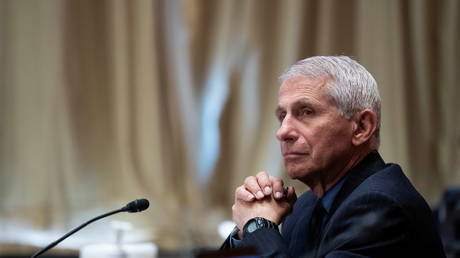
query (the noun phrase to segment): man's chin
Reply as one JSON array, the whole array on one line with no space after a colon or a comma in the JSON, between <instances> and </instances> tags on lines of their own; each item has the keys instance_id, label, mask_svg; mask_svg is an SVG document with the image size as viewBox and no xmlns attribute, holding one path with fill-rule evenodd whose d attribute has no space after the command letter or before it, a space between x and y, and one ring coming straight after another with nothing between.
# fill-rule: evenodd
<instances>
[{"instance_id":1,"label":"man's chin","mask_svg":"<svg viewBox=\"0 0 460 258\"><path fill-rule=\"evenodd\" d=\"M299 180L303 181L307 178L311 177L312 173L313 174L310 170L306 168L294 167L286 167L286 173L289 178L295 180Z\"/></svg>"},{"instance_id":2,"label":"man's chin","mask_svg":"<svg viewBox=\"0 0 460 258\"><path fill-rule=\"evenodd\" d=\"M304 176L305 178L305 172L296 170L289 170L288 168L287 173L287 175L289 178L294 180L303 178Z\"/></svg>"}]
</instances>

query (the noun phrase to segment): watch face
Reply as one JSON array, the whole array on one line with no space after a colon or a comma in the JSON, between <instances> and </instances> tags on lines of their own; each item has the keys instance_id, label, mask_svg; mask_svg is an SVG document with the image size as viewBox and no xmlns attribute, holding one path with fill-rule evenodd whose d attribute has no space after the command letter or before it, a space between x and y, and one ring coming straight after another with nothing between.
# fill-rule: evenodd
<instances>
[{"instance_id":1,"label":"watch face","mask_svg":"<svg viewBox=\"0 0 460 258\"><path fill-rule=\"evenodd\" d=\"M276 224L263 218L259 217L255 217L247 222L245 226L243 228L243 235L249 234L254 232L255 231L260 228L268 228L279 230Z\"/></svg>"},{"instance_id":2,"label":"watch face","mask_svg":"<svg viewBox=\"0 0 460 258\"><path fill-rule=\"evenodd\" d=\"M254 232L258 227L257 228L257 224L255 220L249 223L251 224L248 224L247 231L250 233Z\"/></svg>"}]
</instances>

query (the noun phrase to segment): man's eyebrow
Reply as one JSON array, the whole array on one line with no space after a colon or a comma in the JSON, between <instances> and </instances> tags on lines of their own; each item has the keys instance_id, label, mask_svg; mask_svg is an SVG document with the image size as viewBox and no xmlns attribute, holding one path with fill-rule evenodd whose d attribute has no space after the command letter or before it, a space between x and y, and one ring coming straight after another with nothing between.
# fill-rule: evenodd
<instances>
[{"instance_id":1,"label":"man's eyebrow","mask_svg":"<svg viewBox=\"0 0 460 258\"><path fill-rule=\"evenodd\" d=\"M292 108L294 109L307 107L311 107L315 105L309 98L303 98L298 100L292 104ZM275 115L277 116L281 115L279 114L286 111L284 107L278 106L275 110Z\"/></svg>"},{"instance_id":2,"label":"man's eyebrow","mask_svg":"<svg viewBox=\"0 0 460 258\"><path fill-rule=\"evenodd\" d=\"M311 100L307 98L303 98L298 100L294 103L293 102L293 107L297 108L299 107L312 106L313 104Z\"/></svg>"}]
</instances>

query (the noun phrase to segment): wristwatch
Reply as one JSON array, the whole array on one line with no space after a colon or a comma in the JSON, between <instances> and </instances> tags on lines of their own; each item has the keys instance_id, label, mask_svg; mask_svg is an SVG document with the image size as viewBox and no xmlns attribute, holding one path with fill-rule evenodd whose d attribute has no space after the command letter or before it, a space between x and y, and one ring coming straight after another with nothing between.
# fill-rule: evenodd
<instances>
[{"instance_id":1,"label":"wristwatch","mask_svg":"<svg viewBox=\"0 0 460 258\"><path fill-rule=\"evenodd\" d=\"M263 228L272 228L278 230L279 230L277 224L271 221L261 217L256 217L251 219L244 225L243 230L243 237L245 237L258 229Z\"/></svg>"}]
</instances>

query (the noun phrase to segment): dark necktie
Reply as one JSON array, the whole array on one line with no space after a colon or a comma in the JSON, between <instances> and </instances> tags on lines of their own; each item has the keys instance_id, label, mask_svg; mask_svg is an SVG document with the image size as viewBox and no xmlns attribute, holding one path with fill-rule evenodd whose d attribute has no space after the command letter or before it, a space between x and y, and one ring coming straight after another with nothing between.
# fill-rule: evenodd
<instances>
[{"instance_id":1,"label":"dark necktie","mask_svg":"<svg viewBox=\"0 0 460 258\"><path fill-rule=\"evenodd\" d=\"M309 229L309 233L310 245L311 249L315 254L319 245L324 217L326 216L327 212L323 206L322 203L322 199L318 199L314 208L310 222Z\"/></svg>"}]
</instances>

